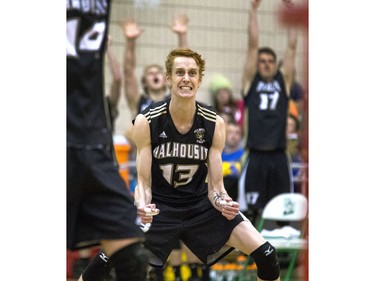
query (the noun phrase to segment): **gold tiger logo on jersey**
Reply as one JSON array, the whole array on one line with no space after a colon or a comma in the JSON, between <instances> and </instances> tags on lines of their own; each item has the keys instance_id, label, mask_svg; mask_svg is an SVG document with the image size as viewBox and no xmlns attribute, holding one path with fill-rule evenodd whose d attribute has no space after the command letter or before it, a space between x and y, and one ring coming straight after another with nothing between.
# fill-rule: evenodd
<instances>
[{"instance_id":1,"label":"gold tiger logo on jersey","mask_svg":"<svg viewBox=\"0 0 375 281\"><path fill-rule=\"evenodd\" d=\"M204 140L205 134L205 129L203 128L199 128L195 130L194 129L195 136L197 140L197 143L203 143L206 141Z\"/></svg>"}]
</instances>

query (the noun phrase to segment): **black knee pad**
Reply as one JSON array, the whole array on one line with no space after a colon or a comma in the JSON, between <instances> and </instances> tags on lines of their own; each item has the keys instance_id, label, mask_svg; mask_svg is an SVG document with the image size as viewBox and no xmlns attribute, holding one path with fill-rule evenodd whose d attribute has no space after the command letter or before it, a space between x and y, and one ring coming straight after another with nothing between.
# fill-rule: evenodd
<instances>
[{"instance_id":1,"label":"black knee pad","mask_svg":"<svg viewBox=\"0 0 375 281\"><path fill-rule=\"evenodd\" d=\"M111 263L112 263L116 273L116 280L127 281L143 281L147 280L148 260L148 256L146 251L139 242L130 245L119 250L112 255L110 259Z\"/></svg>"},{"instance_id":2,"label":"black knee pad","mask_svg":"<svg viewBox=\"0 0 375 281\"><path fill-rule=\"evenodd\" d=\"M268 241L255 250L250 255L254 260L257 266L258 274L258 278L265 280L273 280L277 279L280 275L280 268L277 255L276 250Z\"/></svg>"},{"instance_id":3,"label":"black knee pad","mask_svg":"<svg viewBox=\"0 0 375 281\"><path fill-rule=\"evenodd\" d=\"M104 277L108 275L112 267L111 262L109 262L109 259L101 250L92 260L83 272L82 275L82 279L85 281L100 281L104 280Z\"/></svg>"}]
</instances>

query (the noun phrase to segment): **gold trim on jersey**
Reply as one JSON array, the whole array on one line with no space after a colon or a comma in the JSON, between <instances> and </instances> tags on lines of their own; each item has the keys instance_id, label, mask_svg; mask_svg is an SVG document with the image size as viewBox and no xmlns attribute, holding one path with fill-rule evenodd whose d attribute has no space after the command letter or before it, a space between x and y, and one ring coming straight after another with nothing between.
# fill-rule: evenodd
<instances>
[{"instance_id":1,"label":"gold trim on jersey","mask_svg":"<svg viewBox=\"0 0 375 281\"><path fill-rule=\"evenodd\" d=\"M198 110L197 114L203 117L204 118L209 121L216 122L216 114L215 112L203 107L198 104L197 103L198 109Z\"/></svg>"},{"instance_id":2,"label":"gold trim on jersey","mask_svg":"<svg viewBox=\"0 0 375 281\"><path fill-rule=\"evenodd\" d=\"M159 106L154 108L150 108L150 110L144 114L144 115L149 123L151 123L151 119L155 118L163 114L165 114L167 113L167 109L166 107L167 103L163 103L163 104Z\"/></svg>"}]
</instances>

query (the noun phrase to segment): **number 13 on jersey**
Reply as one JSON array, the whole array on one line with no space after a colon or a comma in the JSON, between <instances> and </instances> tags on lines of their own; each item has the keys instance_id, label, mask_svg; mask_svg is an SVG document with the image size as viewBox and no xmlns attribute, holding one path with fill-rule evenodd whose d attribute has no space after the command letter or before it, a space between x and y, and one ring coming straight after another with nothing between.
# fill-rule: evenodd
<instances>
[{"instance_id":1,"label":"number 13 on jersey","mask_svg":"<svg viewBox=\"0 0 375 281\"><path fill-rule=\"evenodd\" d=\"M175 165L171 164L166 164L168 165L160 165L161 170L163 171L163 175L167 182L175 188L179 186L188 184L192 179L195 173L197 172L199 165L181 165L183 164L176 165L175 171L173 171ZM173 182L173 173L177 174L177 180Z\"/></svg>"}]
</instances>

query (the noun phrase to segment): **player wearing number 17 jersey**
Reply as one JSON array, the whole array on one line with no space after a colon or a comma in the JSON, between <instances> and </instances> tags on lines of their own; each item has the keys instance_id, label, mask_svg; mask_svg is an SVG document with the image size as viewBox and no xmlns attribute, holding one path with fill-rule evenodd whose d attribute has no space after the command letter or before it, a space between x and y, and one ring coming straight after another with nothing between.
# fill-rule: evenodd
<instances>
[{"instance_id":1,"label":"player wearing number 17 jersey","mask_svg":"<svg viewBox=\"0 0 375 281\"><path fill-rule=\"evenodd\" d=\"M281 193L293 192L293 188L289 158L286 151L286 129L290 91L294 68L297 43L297 35L294 27L289 27L288 42L283 59L284 65L278 70L276 53L269 47L259 47L259 31L257 17L257 13L261 0L251 0L251 7L249 11L248 36L247 54L244 67L242 81L242 89L247 112L247 118L248 126L246 147L248 151L248 158L244 166L240 181L239 199L242 211L248 210L252 221L256 221L265 205L275 196ZM290 1L283 1L285 5L290 6Z\"/></svg>"},{"instance_id":2,"label":"player wearing number 17 jersey","mask_svg":"<svg viewBox=\"0 0 375 281\"><path fill-rule=\"evenodd\" d=\"M103 65L110 10L110 0L74 1L67 0L66 4L67 14L67 40L66 44L67 60L67 248L73 250L100 244L105 254L98 255L93 262L100 265L92 267L84 272L81 278L85 281L93 280L105 272L107 259L102 257L109 256L116 273L116 280L142 281L146 280L147 272L147 257L140 243L144 238L143 233L136 224L137 213L133 203L133 199L119 173L116 159L113 152L112 137L109 121L108 110L105 106Z\"/></svg>"}]
</instances>

